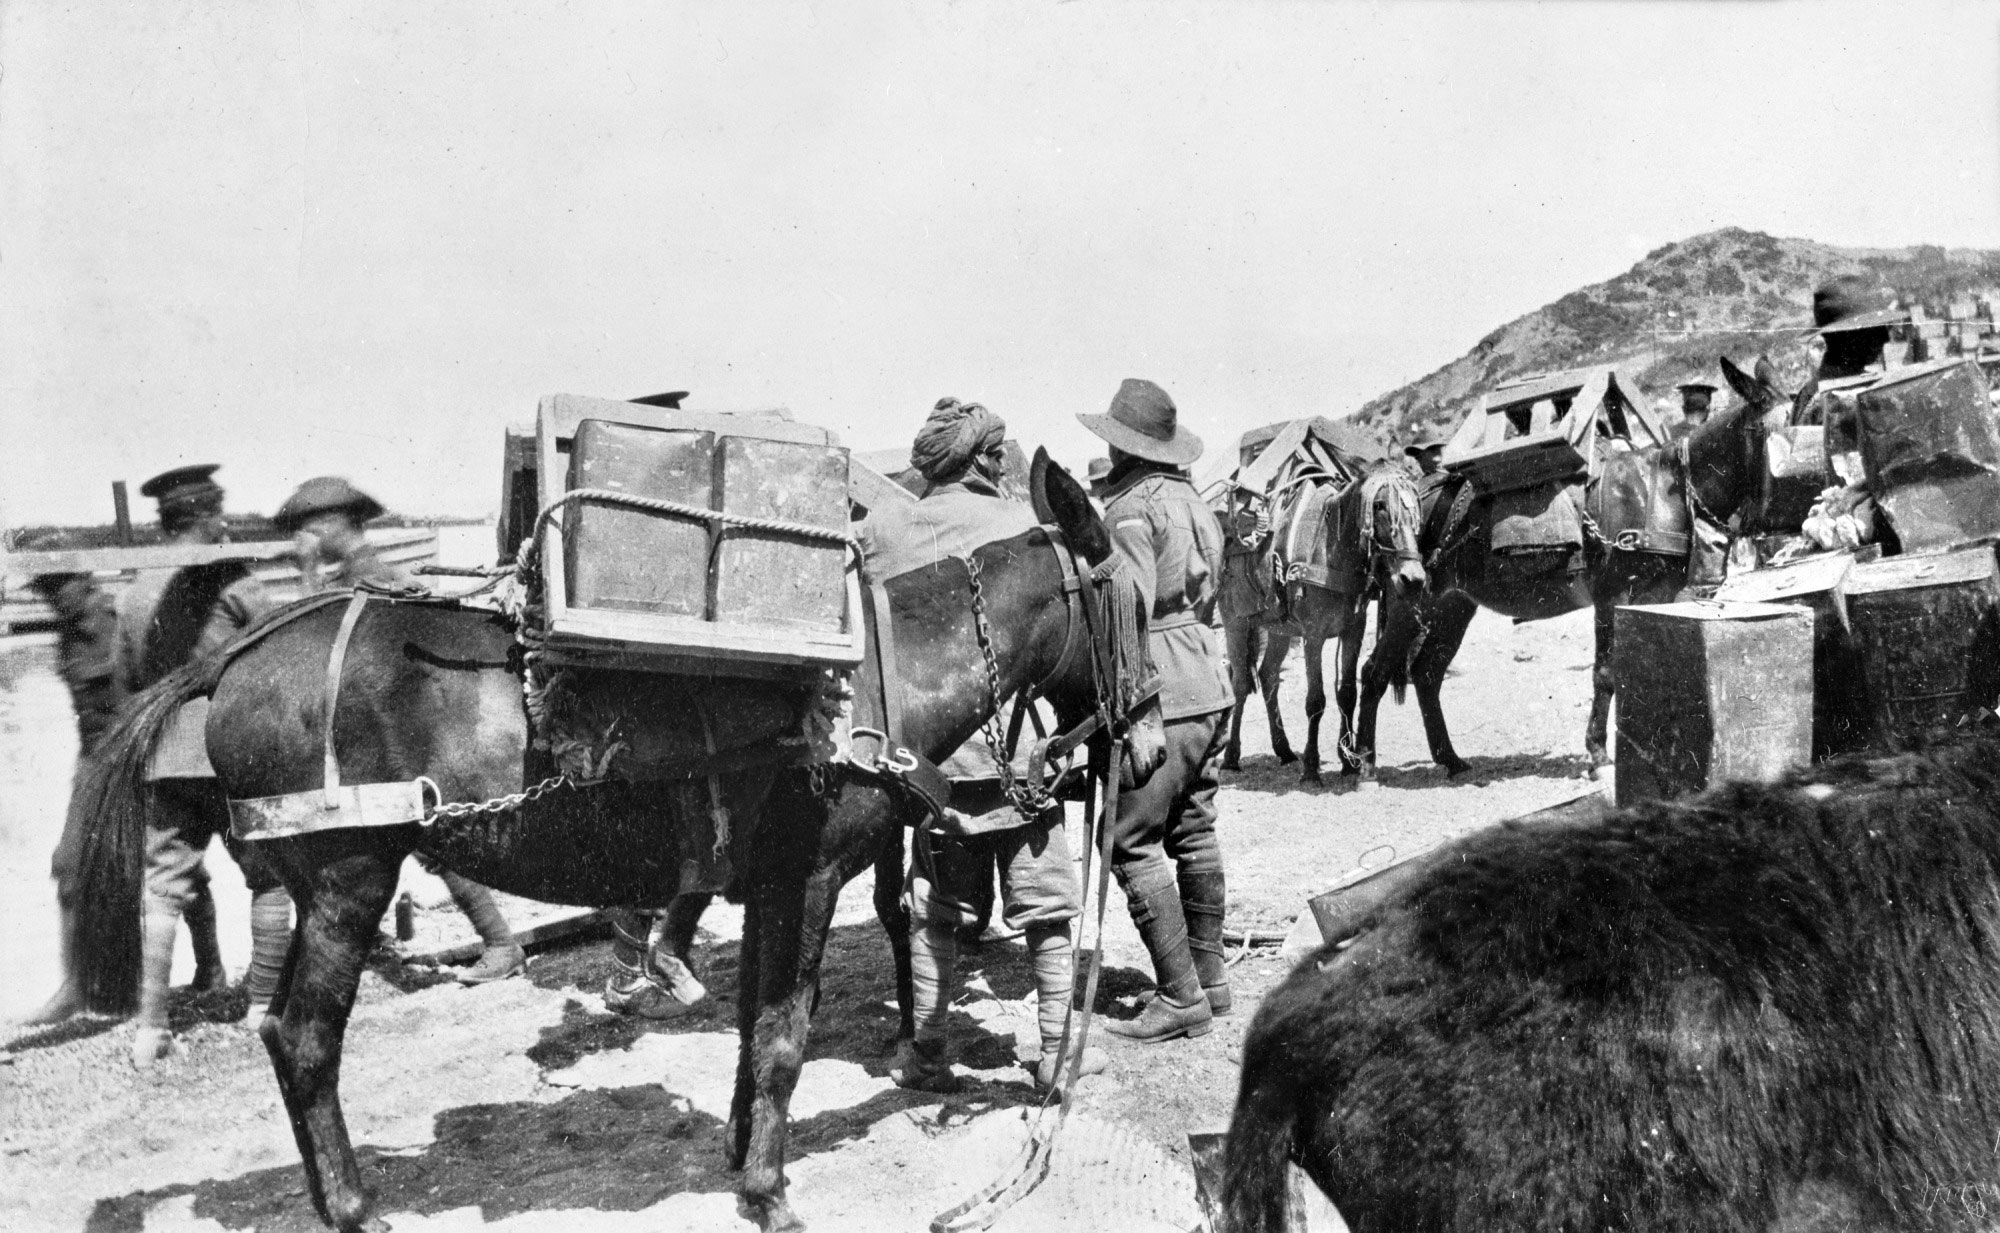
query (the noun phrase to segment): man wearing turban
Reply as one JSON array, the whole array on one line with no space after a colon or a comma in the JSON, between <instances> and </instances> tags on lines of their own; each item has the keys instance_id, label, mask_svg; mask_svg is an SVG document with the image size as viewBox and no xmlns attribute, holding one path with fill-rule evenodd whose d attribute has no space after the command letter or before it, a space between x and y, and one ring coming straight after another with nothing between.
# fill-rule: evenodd
<instances>
[{"instance_id":1,"label":"man wearing turban","mask_svg":"<svg viewBox=\"0 0 2000 1233\"><path fill-rule=\"evenodd\" d=\"M951 803L941 824L916 832L906 892L911 911L915 1037L892 1063L891 1076L900 1086L949 1091L956 1083L946 1051L946 1021L954 994L959 930L976 917L975 901L998 864L1004 924L1024 935L1037 983L1041 1055L1031 1066L1038 1086L1051 1087L1062 1065L1061 1033L1072 995L1072 921L1081 910L1081 892L1058 805L1029 820L1017 812L1001 791L999 770L982 738L976 735L941 767L952 780ZM857 530L866 575L882 581L1029 531L1037 524L1030 508L1003 495L999 487L1005 422L980 404L941 399L915 439L911 459L930 487L917 503L875 511ZM1084 1052L1081 1074L1099 1073L1108 1065L1103 1051L1091 1047Z\"/></svg>"}]
</instances>

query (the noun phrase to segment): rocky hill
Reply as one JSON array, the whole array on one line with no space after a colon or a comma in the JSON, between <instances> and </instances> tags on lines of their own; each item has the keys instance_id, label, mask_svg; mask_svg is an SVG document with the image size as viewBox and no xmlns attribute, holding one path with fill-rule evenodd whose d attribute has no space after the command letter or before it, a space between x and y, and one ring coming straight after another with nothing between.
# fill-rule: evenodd
<instances>
[{"instance_id":1,"label":"rocky hill","mask_svg":"<svg viewBox=\"0 0 2000 1233\"><path fill-rule=\"evenodd\" d=\"M1617 278L1583 288L1494 330L1463 356L1418 380L1368 402L1356 418L1385 442L1405 442L1422 430L1451 431L1487 390L1506 378L1591 365L1616 364L1633 376L1661 409L1679 406L1672 387L1694 379L1722 385L1716 359L1725 353L1740 363L1767 352L1791 385L1805 377L1804 323L1810 323L1812 290L1833 275L1861 274L1893 290L1903 304L1923 305L1932 317L1945 317L1950 302L1977 295L2000 301L2000 251L1938 248L1854 249L1727 228L1661 247Z\"/></svg>"}]
</instances>

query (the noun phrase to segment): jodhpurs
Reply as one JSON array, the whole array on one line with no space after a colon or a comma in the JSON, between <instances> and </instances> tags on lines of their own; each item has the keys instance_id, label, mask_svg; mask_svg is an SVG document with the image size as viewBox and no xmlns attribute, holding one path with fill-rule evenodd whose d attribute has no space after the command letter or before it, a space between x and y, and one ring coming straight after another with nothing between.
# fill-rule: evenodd
<instances>
[{"instance_id":1,"label":"jodhpurs","mask_svg":"<svg viewBox=\"0 0 2000 1233\"><path fill-rule=\"evenodd\" d=\"M966 836L949 837L921 830L913 838L913 859L905 887L915 927L934 922L955 929L979 918L979 883L991 878L994 864L999 868L1003 921L1012 929L1026 930L1031 925L1059 925L1079 915L1081 891L1059 808L1039 822Z\"/></svg>"},{"instance_id":2,"label":"jodhpurs","mask_svg":"<svg viewBox=\"0 0 2000 1233\"><path fill-rule=\"evenodd\" d=\"M1179 873L1220 873L1223 865L1214 829L1218 766L1226 740L1225 711L1166 722L1166 759L1142 787L1122 791L1113 836L1113 870L1129 899L1139 899L1177 884Z\"/></svg>"},{"instance_id":3,"label":"jodhpurs","mask_svg":"<svg viewBox=\"0 0 2000 1233\"><path fill-rule=\"evenodd\" d=\"M145 839L146 864L144 884L146 905L178 915L209 881L203 858L211 839L220 833L228 850L239 866L248 889L254 894L278 887L282 881L254 844L236 839L229 826L226 800L216 779L161 779L151 784L152 806Z\"/></svg>"}]
</instances>

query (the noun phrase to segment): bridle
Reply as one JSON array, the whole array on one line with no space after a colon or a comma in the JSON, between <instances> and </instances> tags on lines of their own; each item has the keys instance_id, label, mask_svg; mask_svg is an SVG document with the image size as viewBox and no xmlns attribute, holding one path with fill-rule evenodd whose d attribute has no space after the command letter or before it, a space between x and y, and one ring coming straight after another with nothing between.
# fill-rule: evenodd
<instances>
[{"instance_id":1,"label":"bridle","mask_svg":"<svg viewBox=\"0 0 2000 1233\"><path fill-rule=\"evenodd\" d=\"M966 558L975 636L982 656L990 710L982 733L996 764L1004 795L1026 819L1037 817L1055 801L1045 771L1051 761L1059 763L1100 731L1114 744L1124 741L1135 709L1159 691L1158 674L1142 678L1137 673L1144 636L1136 588L1117 585L1118 558L1114 555L1086 571L1059 529L1043 527L1063 574L1062 591L1065 603L1064 645L1051 670L1039 681L1022 687L1016 694L1013 714L1003 737L1000 717L1004 709L998 663L985 606L981 564L976 553ZM1091 658L1092 710L1083 720L1055 736L1044 735L1033 702L1072 670L1080 637ZM1015 775L1012 754L1018 745L1024 719L1032 719L1037 737L1029 751L1026 777Z\"/></svg>"}]
</instances>

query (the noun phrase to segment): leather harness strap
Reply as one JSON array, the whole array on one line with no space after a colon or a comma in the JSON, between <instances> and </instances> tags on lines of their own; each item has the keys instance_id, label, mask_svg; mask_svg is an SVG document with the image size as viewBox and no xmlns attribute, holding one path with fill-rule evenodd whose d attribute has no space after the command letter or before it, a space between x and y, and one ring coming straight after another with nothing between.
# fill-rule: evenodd
<instances>
[{"instance_id":1,"label":"leather harness strap","mask_svg":"<svg viewBox=\"0 0 2000 1233\"><path fill-rule=\"evenodd\" d=\"M349 600L331 648L327 666L323 705L323 748L324 754L323 809L336 811L341 805L339 768L335 745L335 715L347 648L362 611L368 601L368 593L356 589Z\"/></svg>"}]
</instances>

